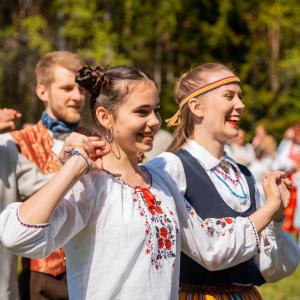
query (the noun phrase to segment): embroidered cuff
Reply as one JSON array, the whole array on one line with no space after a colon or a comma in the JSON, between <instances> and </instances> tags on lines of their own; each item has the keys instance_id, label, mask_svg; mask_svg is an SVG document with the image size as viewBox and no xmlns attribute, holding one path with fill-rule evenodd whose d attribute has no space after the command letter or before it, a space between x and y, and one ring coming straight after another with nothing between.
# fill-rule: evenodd
<instances>
[{"instance_id":1,"label":"embroidered cuff","mask_svg":"<svg viewBox=\"0 0 300 300\"><path fill-rule=\"evenodd\" d=\"M19 211L20 207L18 207L16 211L17 219L21 225L26 227L29 228L34 228L38 229L41 228L45 228L49 226L50 225L49 223L39 224L29 224L22 221L20 215Z\"/></svg>"},{"instance_id":2,"label":"embroidered cuff","mask_svg":"<svg viewBox=\"0 0 300 300\"><path fill-rule=\"evenodd\" d=\"M260 253L261 249L260 243L260 239L257 231L255 226L252 221L250 217L248 217L248 219L252 227L255 237L256 244L257 248L257 252Z\"/></svg>"}]
</instances>

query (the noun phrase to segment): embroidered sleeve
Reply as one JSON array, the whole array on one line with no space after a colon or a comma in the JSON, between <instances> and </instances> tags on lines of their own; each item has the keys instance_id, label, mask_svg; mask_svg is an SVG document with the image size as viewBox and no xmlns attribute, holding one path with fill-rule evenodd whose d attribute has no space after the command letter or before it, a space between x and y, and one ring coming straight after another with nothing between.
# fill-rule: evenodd
<instances>
[{"instance_id":1,"label":"embroidered sleeve","mask_svg":"<svg viewBox=\"0 0 300 300\"><path fill-rule=\"evenodd\" d=\"M16 214L18 222L23 226L26 227L30 228L34 228L38 229L39 228L44 228L49 226L49 223L41 224L30 224L23 222L20 216L20 211L19 213L20 208L19 206L16 210Z\"/></svg>"},{"instance_id":2,"label":"embroidered sleeve","mask_svg":"<svg viewBox=\"0 0 300 300\"><path fill-rule=\"evenodd\" d=\"M182 248L185 253L207 269L213 271L228 268L248 260L255 255L257 248L256 235L251 222L248 218L243 218L239 217L235 218L228 217L201 219L186 199L178 201L178 198L176 202L182 233ZM183 206L179 207L180 202L185 204L185 212L182 212Z\"/></svg>"},{"instance_id":3,"label":"embroidered sleeve","mask_svg":"<svg viewBox=\"0 0 300 300\"><path fill-rule=\"evenodd\" d=\"M220 237L233 232L235 224L236 219L234 218L229 217L225 217L221 218L209 218L199 222L202 229L206 231L209 235L213 237L214 236ZM198 216L196 212L192 206L186 201L185 204L189 215L193 218L198 218Z\"/></svg>"},{"instance_id":4,"label":"embroidered sleeve","mask_svg":"<svg viewBox=\"0 0 300 300\"><path fill-rule=\"evenodd\" d=\"M48 224L29 224L21 219L19 212L19 207L22 203L12 203L5 208L1 214L0 221L0 235L3 245L16 254L27 257L34 258L38 258L45 257L50 254L54 250L63 246L75 235L85 227L88 221L93 208L95 194L93 185L90 178L83 178L78 181L62 200L56 209Z\"/></svg>"}]
</instances>

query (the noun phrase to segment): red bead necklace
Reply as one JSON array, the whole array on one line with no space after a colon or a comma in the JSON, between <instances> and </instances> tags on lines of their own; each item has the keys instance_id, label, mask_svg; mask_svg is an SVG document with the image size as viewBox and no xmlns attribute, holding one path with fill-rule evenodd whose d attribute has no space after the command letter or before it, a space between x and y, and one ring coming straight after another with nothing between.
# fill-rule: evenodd
<instances>
[{"instance_id":1,"label":"red bead necklace","mask_svg":"<svg viewBox=\"0 0 300 300\"><path fill-rule=\"evenodd\" d=\"M213 168L215 172L216 172L222 176L225 180L229 180L232 184L237 185L240 181L240 176L239 172L236 167L229 163L228 163L229 166L228 165L227 167L229 172L229 167L230 165L231 166L234 172L234 175L236 179L232 178L228 173L224 171L222 167L219 165Z\"/></svg>"}]
</instances>

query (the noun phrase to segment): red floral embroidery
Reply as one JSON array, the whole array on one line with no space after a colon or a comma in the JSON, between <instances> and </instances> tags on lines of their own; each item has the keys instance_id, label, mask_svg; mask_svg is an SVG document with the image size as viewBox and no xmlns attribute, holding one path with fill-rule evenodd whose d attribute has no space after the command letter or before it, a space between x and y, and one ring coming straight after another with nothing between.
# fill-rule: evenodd
<instances>
[{"instance_id":1,"label":"red floral embroidery","mask_svg":"<svg viewBox=\"0 0 300 300\"><path fill-rule=\"evenodd\" d=\"M167 237L168 231L165 227L161 227L163 228L160 228L160 235L165 238Z\"/></svg>"},{"instance_id":2,"label":"red floral embroidery","mask_svg":"<svg viewBox=\"0 0 300 300\"><path fill-rule=\"evenodd\" d=\"M233 223L233 218L225 217L224 219L227 224L229 224Z\"/></svg>"},{"instance_id":3,"label":"red floral embroidery","mask_svg":"<svg viewBox=\"0 0 300 300\"><path fill-rule=\"evenodd\" d=\"M170 210L168 210L168 214L161 208L161 204L154 196L149 189L137 187L133 189L133 201L138 204L137 206L140 216L145 217L145 234L147 238L145 245L145 254L151 255L151 260L153 267L157 270L161 269L163 265L163 260L172 260L172 267L174 264L176 249L176 235L179 231L177 227L176 221L174 218L174 213Z\"/></svg>"},{"instance_id":4,"label":"red floral embroidery","mask_svg":"<svg viewBox=\"0 0 300 300\"><path fill-rule=\"evenodd\" d=\"M172 241L168 239L165 240L165 245L166 249L170 250L172 245Z\"/></svg>"},{"instance_id":5,"label":"red floral embroidery","mask_svg":"<svg viewBox=\"0 0 300 300\"><path fill-rule=\"evenodd\" d=\"M209 235L213 236L215 235L219 236L218 237L226 235L225 234L233 232L233 226L235 222L235 218L228 217L225 217L221 218L209 218L204 220L201 224L201 228L205 229ZM186 207L189 214L193 217L199 217L196 213L193 207L187 202L186 203Z\"/></svg>"},{"instance_id":6,"label":"red floral embroidery","mask_svg":"<svg viewBox=\"0 0 300 300\"><path fill-rule=\"evenodd\" d=\"M160 249L164 247L164 239L163 238L159 238L158 242L158 246Z\"/></svg>"}]
</instances>

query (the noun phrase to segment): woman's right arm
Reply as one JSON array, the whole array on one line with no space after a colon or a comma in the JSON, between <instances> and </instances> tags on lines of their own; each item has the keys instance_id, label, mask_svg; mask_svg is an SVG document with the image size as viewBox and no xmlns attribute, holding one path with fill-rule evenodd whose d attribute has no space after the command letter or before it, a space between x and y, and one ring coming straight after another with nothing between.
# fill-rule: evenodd
<instances>
[{"instance_id":1,"label":"woman's right arm","mask_svg":"<svg viewBox=\"0 0 300 300\"><path fill-rule=\"evenodd\" d=\"M23 203L14 203L10 205L1 213L0 220L0 237L3 244L13 252L22 256L39 257L45 256L64 244L84 227L88 220L92 206L93 201L96 196L95 189L90 176L83 176L81 180L72 188L75 183L86 171L89 164L92 169L99 169L101 157L99 156L97 164L90 160L87 156L83 148L79 148L78 152L75 151L62 168L52 179L35 194ZM109 151L105 149L100 153L104 155Z\"/></svg>"},{"instance_id":2,"label":"woman's right arm","mask_svg":"<svg viewBox=\"0 0 300 300\"><path fill-rule=\"evenodd\" d=\"M79 155L73 155L67 162L63 167L47 184L31 197L23 203L20 207L19 211L20 217L23 222L27 223L40 224L47 223L52 215L55 209L66 194L80 177L86 172L87 166L85 160Z\"/></svg>"},{"instance_id":3,"label":"woman's right arm","mask_svg":"<svg viewBox=\"0 0 300 300\"><path fill-rule=\"evenodd\" d=\"M79 182L74 187L65 197L65 195L79 177L82 169L84 171L85 166L78 157L72 157L60 171L43 187L35 194L23 203L12 203L0 214L0 235L2 244L16 254L29 257L45 257L57 248L62 246L73 236L83 228L87 221L89 214L91 204L93 199L85 199L87 185L84 179Z\"/></svg>"}]
</instances>

